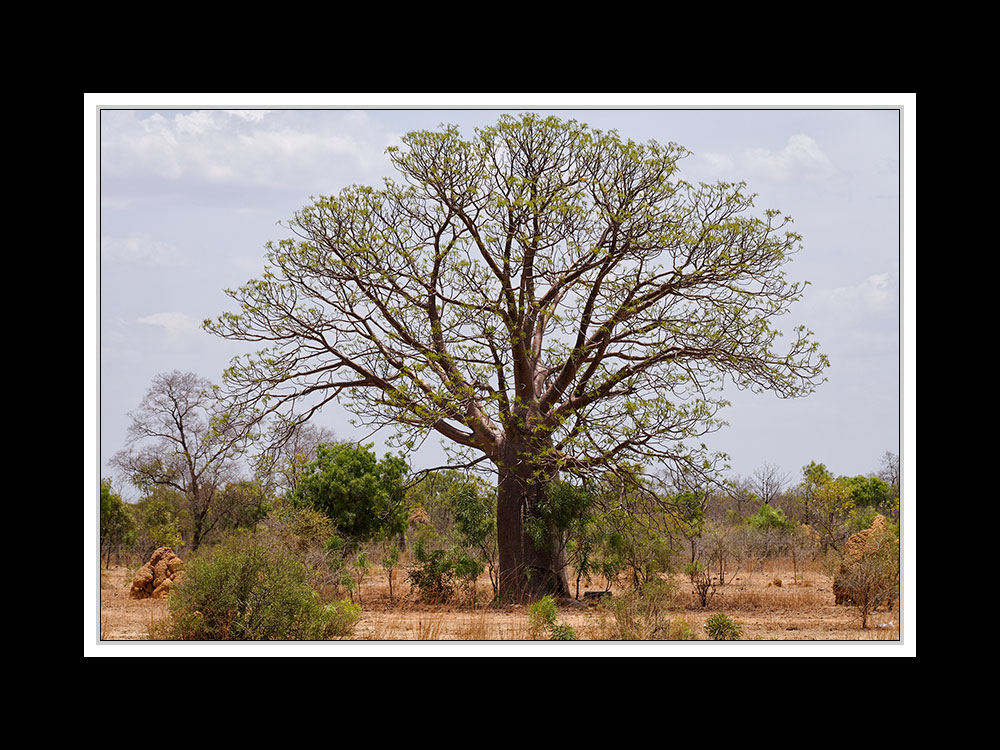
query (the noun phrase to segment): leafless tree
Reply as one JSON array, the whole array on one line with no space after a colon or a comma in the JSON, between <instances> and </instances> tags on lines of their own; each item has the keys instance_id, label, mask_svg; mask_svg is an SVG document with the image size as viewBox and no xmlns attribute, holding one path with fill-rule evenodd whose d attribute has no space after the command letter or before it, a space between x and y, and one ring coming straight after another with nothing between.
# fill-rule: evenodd
<instances>
[{"instance_id":1,"label":"leafless tree","mask_svg":"<svg viewBox=\"0 0 1000 750\"><path fill-rule=\"evenodd\" d=\"M193 373L175 371L156 376L137 409L129 413L131 421L127 434L128 445L111 459L117 469L144 493L158 487L172 488L183 496L192 524L191 550L197 549L207 535L223 517L216 502L223 487L238 478L239 460L245 435L234 428L220 409L215 390L209 381Z\"/></svg>"},{"instance_id":2,"label":"leafless tree","mask_svg":"<svg viewBox=\"0 0 1000 750\"><path fill-rule=\"evenodd\" d=\"M762 502L771 505L783 492L789 481L788 476L781 471L779 467L769 463L764 463L754 472L752 483L753 491Z\"/></svg>"},{"instance_id":3,"label":"leafless tree","mask_svg":"<svg viewBox=\"0 0 1000 750\"><path fill-rule=\"evenodd\" d=\"M900 483L900 462L898 454L888 451L882 456L881 463L881 469L878 475L891 486L898 488Z\"/></svg>"},{"instance_id":4,"label":"leafless tree","mask_svg":"<svg viewBox=\"0 0 1000 750\"><path fill-rule=\"evenodd\" d=\"M730 510L735 513L738 518L743 518L754 510L758 501L751 478L738 475L729 479L724 485L725 491L724 497L731 506Z\"/></svg>"}]
</instances>

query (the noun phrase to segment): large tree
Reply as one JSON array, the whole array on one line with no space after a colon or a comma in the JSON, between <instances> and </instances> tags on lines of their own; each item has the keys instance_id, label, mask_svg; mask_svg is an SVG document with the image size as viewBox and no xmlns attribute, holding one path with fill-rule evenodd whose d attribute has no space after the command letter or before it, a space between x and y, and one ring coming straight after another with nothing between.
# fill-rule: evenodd
<instances>
[{"instance_id":1,"label":"large tree","mask_svg":"<svg viewBox=\"0 0 1000 750\"><path fill-rule=\"evenodd\" d=\"M683 147L652 142L641 144L570 121L527 115L501 118L466 141L455 126L410 134L388 154L401 179L377 188L356 185L314 201L287 224L293 236L268 245L268 264L262 277L228 293L240 306L205 326L225 338L264 343L264 350L233 361L225 376L235 403L300 422L331 400L339 400L371 427L394 426L403 446L436 432L471 460L490 461L497 474L501 596L517 599L568 591L560 545L535 545L525 531L550 481L560 472L582 475L640 462L701 471L714 462L692 439L719 427L720 385L726 375L738 386L798 397L812 390L825 363L808 331L798 328L783 352L774 349L779 332L771 324L801 293L801 285L786 281L782 270L800 241L777 211L752 216L753 199L742 184L690 185L677 177Z\"/></svg>"}]
</instances>

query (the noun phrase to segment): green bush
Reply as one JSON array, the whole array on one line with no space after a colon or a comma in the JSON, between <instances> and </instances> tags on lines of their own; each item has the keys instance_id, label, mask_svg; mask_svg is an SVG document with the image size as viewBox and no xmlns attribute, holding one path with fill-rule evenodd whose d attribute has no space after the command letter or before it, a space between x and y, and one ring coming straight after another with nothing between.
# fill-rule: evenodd
<instances>
[{"instance_id":1,"label":"green bush","mask_svg":"<svg viewBox=\"0 0 1000 750\"><path fill-rule=\"evenodd\" d=\"M711 639L719 641L739 640L742 636L742 626L722 613L718 613L707 620L705 626L705 631Z\"/></svg>"},{"instance_id":2,"label":"green bush","mask_svg":"<svg viewBox=\"0 0 1000 750\"><path fill-rule=\"evenodd\" d=\"M558 617L558 610L554 599L547 595L528 605L528 624L529 632L533 638L537 639L555 625Z\"/></svg>"},{"instance_id":3,"label":"green bush","mask_svg":"<svg viewBox=\"0 0 1000 750\"><path fill-rule=\"evenodd\" d=\"M170 596L170 616L160 637L172 640L325 640L349 636L360 615L360 607L349 602L335 602L324 605L311 586L309 569L283 544L266 544L263 538L239 533L187 561L183 579Z\"/></svg>"},{"instance_id":4,"label":"green bush","mask_svg":"<svg viewBox=\"0 0 1000 750\"><path fill-rule=\"evenodd\" d=\"M405 460L399 456L386 455L383 460L378 460L370 445L357 447L346 443L321 444L317 447L315 460L308 464L290 498L295 504L316 509L329 517L349 546L354 547L367 541L393 537L404 532L407 524L407 506L405 500L404 479L408 470Z\"/></svg>"},{"instance_id":5,"label":"green bush","mask_svg":"<svg viewBox=\"0 0 1000 750\"><path fill-rule=\"evenodd\" d=\"M567 624L555 624L550 629L550 640L557 641L573 641L577 640L575 629L571 626Z\"/></svg>"},{"instance_id":6,"label":"green bush","mask_svg":"<svg viewBox=\"0 0 1000 750\"><path fill-rule=\"evenodd\" d=\"M411 585L418 589L420 597L424 602L439 603L447 601L453 593L455 572L447 551L443 549L427 550L423 544L417 542L413 549L413 557L417 564L409 570L407 578Z\"/></svg>"},{"instance_id":7,"label":"green bush","mask_svg":"<svg viewBox=\"0 0 1000 750\"><path fill-rule=\"evenodd\" d=\"M464 582L471 592L474 588L475 579L484 569L483 563L472 556L462 548L457 546L446 549L437 549L429 550L421 540L417 540L413 547L413 557L417 564L409 570L407 578L411 585L419 590L420 600L433 603L442 603L451 599L455 592L456 582Z\"/></svg>"},{"instance_id":8,"label":"green bush","mask_svg":"<svg viewBox=\"0 0 1000 750\"><path fill-rule=\"evenodd\" d=\"M534 639L539 639L548 634L549 640L562 641L577 640L575 629L570 625L557 623L558 611L555 600L549 594L539 600L528 605L528 626L530 635Z\"/></svg>"},{"instance_id":9,"label":"green bush","mask_svg":"<svg viewBox=\"0 0 1000 750\"><path fill-rule=\"evenodd\" d=\"M132 547L136 540L136 532L135 523L127 505L120 495L111 490L111 479L102 479L100 486L100 532L101 556L105 564L109 564L113 556L117 559L124 551Z\"/></svg>"},{"instance_id":10,"label":"green bush","mask_svg":"<svg viewBox=\"0 0 1000 750\"><path fill-rule=\"evenodd\" d=\"M784 532L788 532L796 528L796 524L788 519L785 515L783 510L764 503L755 514L747 518L747 522L750 527L759 530L772 530Z\"/></svg>"}]
</instances>

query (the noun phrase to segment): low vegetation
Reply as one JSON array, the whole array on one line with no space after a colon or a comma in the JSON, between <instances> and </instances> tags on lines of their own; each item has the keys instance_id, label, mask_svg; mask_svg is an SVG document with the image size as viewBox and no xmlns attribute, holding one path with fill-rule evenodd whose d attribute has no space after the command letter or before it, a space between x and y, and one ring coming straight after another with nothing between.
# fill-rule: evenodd
<instances>
[{"instance_id":1,"label":"low vegetation","mask_svg":"<svg viewBox=\"0 0 1000 750\"><path fill-rule=\"evenodd\" d=\"M506 607L496 599L496 531L487 484L457 471L434 474L409 486L363 481L392 465L374 460L368 448L343 446L321 453L325 461L335 454L356 472L354 493L367 486L380 502L358 501L367 518L352 516L350 525L338 522L348 506L305 502L305 491L267 496L265 514L235 513L230 517L253 521L215 525L195 550L185 543L191 532L182 501L160 487L137 503L124 503L107 480L102 485L102 564L106 570L138 571L153 545L165 541L184 558L183 572L163 604L128 602L131 607L162 608L140 636L161 640L305 640L386 639L675 641L768 638L840 638L845 629L876 637L897 637L899 586L898 502L888 481L870 503L843 490L863 483L826 476L841 489L829 489L816 480L826 469L805 466L802 481L762 503L738 481L730 481L724 491L674 495L672 513L634 497L613 507L603 501L606 486L579 492L552 493L566 501L556 509L573 585L572 597L545 596L521 608ZM823 612L825 633L809 618ZM838 517L825 502L837 496ZM113 634L111 611L106 637L123 637ZM259 492L243 494L257 504Z\"/></svg>"}]
</instances>

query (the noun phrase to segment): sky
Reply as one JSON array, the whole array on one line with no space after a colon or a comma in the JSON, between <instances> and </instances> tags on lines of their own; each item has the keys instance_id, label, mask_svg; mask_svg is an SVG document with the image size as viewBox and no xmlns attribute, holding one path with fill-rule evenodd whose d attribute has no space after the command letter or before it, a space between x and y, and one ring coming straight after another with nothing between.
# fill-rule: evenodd
<instances>
[{"instance_id":1,"label":"sky","mask_svg":"<svg viewBox=\"0 0 1000 750\"><path fill-rule=\"evenodd\" d=\"M681 164L681 176L690 181L744 180L757 196L756 209L775 208L792 217L803 246L786 269L789 279L810 281L802 299L780 323L788 331L799 322L811 329L830 360L826 383L806 399L782 400L767 394L726 393L733 403L723 416L730 425L706 438L709 447L729 454L730 475L749 476L764 464L776 466L794 484L809 461L823 462L835 475L873 474L887 450L902 456L904 472L913 457L915 220L910 184L915 174L915 96L910 94L811 96L527 95L324 95L88 94L85 100L85 470L89 477L114 477L116 489L129 496L108 461L125 444L128 418L158 373L188 370L217 383L231 358L246 348L203 332L200 321L234 309L225 292L261 275L266 242L288 236L280 225L316 196L334 193L353 183L378 185L393 174L384 150L407 132L455 123L468 136L474 127L493 123L501 112L531 111L579 121L639 141L676 142L692 153ZM366 437L349 426L347 413L329 408L317 420L345 440ZM444 455L434 440L410 460L414 468L439 465ZM381 436L375 435L376 451L385 451Z\"/></svg>"}]
</instances>

